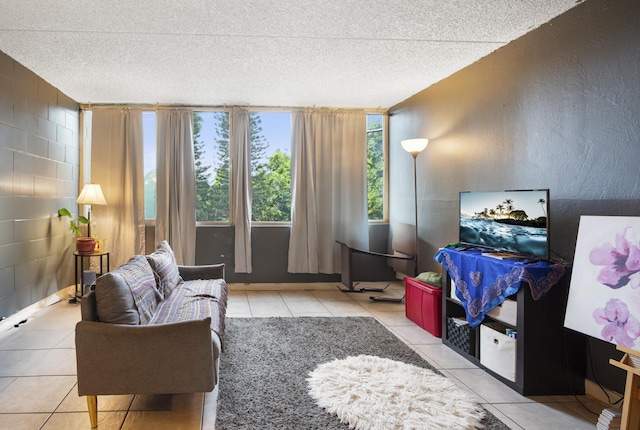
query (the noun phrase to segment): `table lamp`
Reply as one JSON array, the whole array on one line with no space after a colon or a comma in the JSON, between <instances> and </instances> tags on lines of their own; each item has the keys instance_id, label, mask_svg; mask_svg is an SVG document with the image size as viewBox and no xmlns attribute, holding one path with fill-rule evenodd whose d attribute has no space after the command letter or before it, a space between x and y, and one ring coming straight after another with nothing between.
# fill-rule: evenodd
<instances>
[{"instance_id":1,"label":"table lamp","mask_svg":"<svg viewBox=\"0 0 640 430\"><path fill-rule=\"evenodd\" d=\"M91 205L106 205L107 203L99 184L89 183L85 184L79 196L76 201L76 204L83 205L89 205L87 218L88 220L87 236L91 238Z\"/></svg>"}]
</instances>

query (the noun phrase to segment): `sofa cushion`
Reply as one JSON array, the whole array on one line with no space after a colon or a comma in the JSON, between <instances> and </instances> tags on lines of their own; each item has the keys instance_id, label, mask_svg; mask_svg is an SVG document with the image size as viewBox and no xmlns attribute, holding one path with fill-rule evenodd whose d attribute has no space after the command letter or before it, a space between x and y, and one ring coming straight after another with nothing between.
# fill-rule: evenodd
<instances>
[{"instance_id":1,"label":"sofa cushion","mask_svg":"<svg viewBox=\"0 0 640 430\"><path fill-rule=\"evenodd\" d=\"M194 280L184 282L169 295L158 307L152 319L148 324L165 324L211 317L211 328L218 336L222 345L224 344L225 317L228 298L228 288L226 283L222 278L213 280Z\"/></svg>"},{"instance_id":2,"label":"sofa cushion","mask_svg":"<svg viewBox=\"0 0 640 430\"><path fill-rule=\"evenodd\" d=\"M96 283L96 293L97 311L100 321L116 323L137 324L148 324L157 306L162 300L162 295L157 291L154 273L144 256L137 255L131 258L128 262L111 272L100 277ZM132 314L132 309L137 310L138 320Z\"/></svg>"},{"instance_id":3,"label":"sofa cushion","mask_svg":"<svg viewBox=\"0 0 640 430\"><path fill-rule=\"evenodd\" d=\"M116 270L105 274L97 279L95 290L96 312L99 321L107 323L136 325L140 324L140 318L131 290L124 277Z\"/></svg>"},{"instance_id":4,"label":"sofa cushion","mask_svg":"<svg viewBox=\"0 0 640 430\"><path fill-rule=\"evenodd\" d=\"M157 287L163 297L169 296L176 286L184 282L180 276L178 266L173 252L168 242L165 240L158 244L156 250L151 254L147 256L147 260L153 271L156 279Z\"/></svg>"}]
</instances>

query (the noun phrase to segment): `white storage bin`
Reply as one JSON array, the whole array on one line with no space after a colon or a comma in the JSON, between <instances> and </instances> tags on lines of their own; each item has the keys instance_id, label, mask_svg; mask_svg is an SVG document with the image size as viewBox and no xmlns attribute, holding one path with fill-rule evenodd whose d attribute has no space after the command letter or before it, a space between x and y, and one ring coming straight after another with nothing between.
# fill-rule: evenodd
<instances>
[{"instance_id":1,"label":"white storage bin","mask_svg":"<svg viewBox=\"0 0 640 430\"><path fill-rule=\"evenodd\" d=\"M486 323L481 325L480 330L480 364L509 380L515 382L516 380L516 351L517 339L507 336L504 331L505 327L498 323Z\"/></svg>"},{"instance_id":2,"label":"white storage bin","mask_svg":"<svg viewBox=\"0 0 640 430\"><path fill-rule=\"evenodd\" d=\"M512 326L517 326L517 301L507 298L501 305L494 308L487 312L487 315L496 320L501 321Z\"/></svg>"},{"instance_id":3,"label":"white storage bin","mask_svg":"<svg viewBox=\"0 0 640 430\"><path fill-rule=\"evenodd\" d=\"M450 284L451 284L450 293L450 298L459 302L460 302L460 299L457 297L456 292L456 287L455 283L452 278Z\"/></svg>"}]
</instances>

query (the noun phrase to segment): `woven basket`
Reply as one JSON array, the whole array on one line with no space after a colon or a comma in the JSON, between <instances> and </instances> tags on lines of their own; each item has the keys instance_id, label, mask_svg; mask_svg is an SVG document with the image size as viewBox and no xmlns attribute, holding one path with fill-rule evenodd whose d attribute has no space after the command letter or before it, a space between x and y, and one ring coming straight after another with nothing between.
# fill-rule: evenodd
<instances>
[{"instance_id":1,"label":"woven basket","mask_svg":"<svg viewBox=\"0 0 640 430\"><path fill-rule=\"evenodd\" d=\"M475 353L475 342L476 338L475 333L475 328L472 328L468 325L463 325L461 326L455 323L452 318L447 318L447 337L451 345L467 354L474 355Z\"/></svg>"}]
</instances>

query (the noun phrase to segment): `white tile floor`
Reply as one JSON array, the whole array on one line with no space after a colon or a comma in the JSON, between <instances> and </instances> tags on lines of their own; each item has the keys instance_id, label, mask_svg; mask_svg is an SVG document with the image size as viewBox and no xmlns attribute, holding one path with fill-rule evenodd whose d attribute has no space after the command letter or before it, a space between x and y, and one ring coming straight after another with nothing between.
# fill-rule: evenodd
<instances>
[{"instance_id":1,"label":"white tile floor","mask_svg":"<svg viewBox=\"0 0 640 430\"><path fill-rule=\"evenodd\" d=\"M593 429L604 405L583 395L578 399L572 396L522 397L442 344L440 340L404 317L404 304L373 302L368 299L372 293L344 294L336 288L309 284L287 285L285 289L275 291L260 290L258 286L231 285L227 317L312 316L373 316L417 352L456 383L476 396L485 407L513 429ZM40 311L19 327L0 332L0 429L25 430L86 429L90 427L84 399L77 396L75 371L74 327L80 316L79 305L62 301ZM99 429L104 430L214 429L215 404L207 394L168 396L99 396ZM402 283L393 284L384 294L399 298L403 293Z\"/></svg>"}]
</instances>

